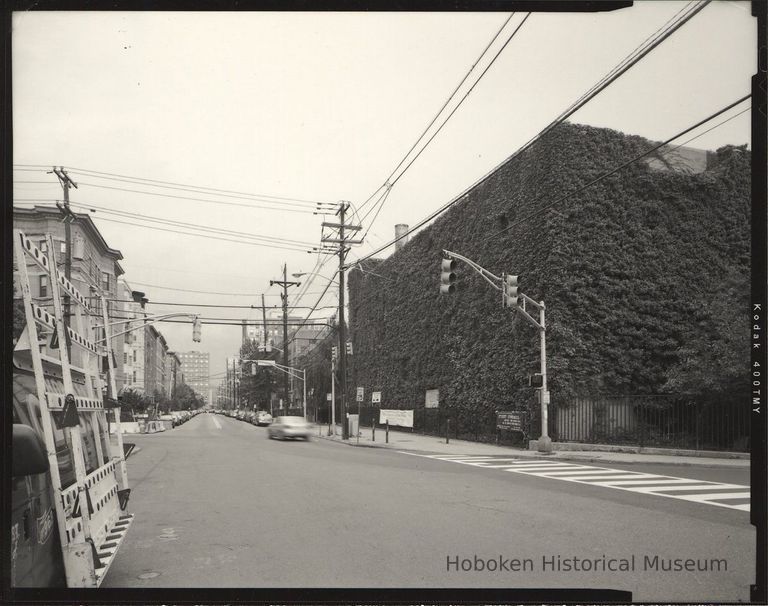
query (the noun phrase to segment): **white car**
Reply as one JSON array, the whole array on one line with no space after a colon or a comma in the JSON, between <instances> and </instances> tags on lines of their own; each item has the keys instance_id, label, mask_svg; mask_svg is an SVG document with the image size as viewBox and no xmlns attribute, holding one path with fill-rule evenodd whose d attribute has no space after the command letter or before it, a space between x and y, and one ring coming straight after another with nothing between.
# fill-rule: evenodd
<instances>
[{"instance_id":1,"label":"white car","mask_svg":"<svg viewBox=\"0 0 768 606\"><path fill-rule=\"evenodd\" d=\"M303 438L309 442L311 434L311 427L304 417L294 416L281 416L276 418L274 422L267 430L269 439L278 438L282 439L291 438Z\"/></svg>"},{"instance_id":2,"label":"white car","mask_svg":"<svg viewBox=\"0 0 768 606\"><path fill-rule=\"evenodd\" d=\"M271 414L265 411L257 411L254 422L257 425L261 426L265 425L269 425L273 422L273 418Z\"/></svg>"}]
</instances>

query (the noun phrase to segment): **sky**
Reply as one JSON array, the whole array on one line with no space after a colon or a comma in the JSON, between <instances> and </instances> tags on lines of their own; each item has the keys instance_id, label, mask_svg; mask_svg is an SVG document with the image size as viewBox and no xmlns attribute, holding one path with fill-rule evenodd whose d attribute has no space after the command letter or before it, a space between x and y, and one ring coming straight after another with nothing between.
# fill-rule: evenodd
<instances>
[{"instance_id":1,"label":"sky","mask_svg":"<svg viewBox=\"0 0 768 606\"><path fill-rule=\"evenodd\" d=\"M63 166L79 186L71 191L72 210L89 213L111 247L121 250L126 281L150 299L150 311L192 311L204 316L259 320L261 309L195 309L192 304L280 305L279 288L268 282L280 279L286 263L289 280L303 282L289 291L293 315L306 315L333 275L339 260L306 252L320 245L321 222L335 219L314 214L316 203L352 202L351 221L362 225L366 240L349 253L348 262L375 252L393 239L396 223L415 225L508 158L674 16L695 3L639 0L631 8L598 13L15 12L12 24L14 199L21 206L63 199L51 166ZM750 78L756 72L756 25L747 2L714 1L569 119L575 122L610 128L661 142L750 92ZM222 374L242 339L240 326L204 326L201 343L193 343L191 326L163 323L160 328L173 351L208 350L212 375ZM687 144L712 150L726 144L750 144L749 100L678 141L681 143L723 121L736 117ZM476 65L427 136L428 139L477 80L472 90L415 161L391 188L377 215L374 202L365 202L380 189L474 64ZM150 229L151 226L188 232L194 230L147 221L148 217L228 231L193 236ZM332 285L311 318L329 318L339 297ZM191 307L163 306L161 303L188 303ZM291 277L296 272L314 273L300 278ZM375 255L389 256L392 246Z\"/></svg>"}]
</instances>

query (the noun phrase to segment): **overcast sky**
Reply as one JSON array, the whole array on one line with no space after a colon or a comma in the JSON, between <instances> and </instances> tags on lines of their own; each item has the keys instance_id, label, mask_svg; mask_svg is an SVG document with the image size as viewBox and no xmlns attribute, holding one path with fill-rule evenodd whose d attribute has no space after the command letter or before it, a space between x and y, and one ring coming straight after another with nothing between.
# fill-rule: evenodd
<instances>
[{"instance_id":1,"label":"overcast sky","mask_svg":"<svg viewBox=\"0 0 768 606\"><path fill-rule=\"evenodd\" d=\"M367 200L385 181L511 14L505 13L333 13L16 12L13 22L13 82L14 166L31 169L15 171L14 199L24 202L62 199L56 178L35 167L64 166L79 187L70 194L74 210L91 214L109 245L122 251L127 282L156 302L260 305L263 292L269 305L279 305L278 287L269 287L287 262L289 273L317 271L318 256L305 251L319 245L322 219L307 202L351 201L367 234L366 243L350 252L350 260L370 253L393 238L395 223L416 224L502 162L689 3L640 1L630 8L604 13L533 13L448 122L394 186L374 222ZM662 141L748 93L756 56L756 25L747 2L713 2L570 119ZM193 343L189 325L162 324L170 349L210 351L212 374L221 373L240 345L240 327L203 326L203 343ZM124 215L108 214L110 210L295 241L256 245L239 235L211 234L231 241L152 230L146 226L191 231ZM705 149L751 142L748 111L688 144ZM515 13L445 112L451 111L526 15ZM337 265L333 258L323 266L298 305L312 307ZM257 319L261 310L189 308L206 316ZM227 197L199 191L201 187L260 196ZM185 185L186 190L135 183L138 179ZM748 101L680 142L749 107ZM320 306L338 303L333 287ZM334 310L320 308L312 317L327 318ZM180 310L155 304L155 313ZM189 293L172 288L230 295Z\"/></svg>"}]
</instances>

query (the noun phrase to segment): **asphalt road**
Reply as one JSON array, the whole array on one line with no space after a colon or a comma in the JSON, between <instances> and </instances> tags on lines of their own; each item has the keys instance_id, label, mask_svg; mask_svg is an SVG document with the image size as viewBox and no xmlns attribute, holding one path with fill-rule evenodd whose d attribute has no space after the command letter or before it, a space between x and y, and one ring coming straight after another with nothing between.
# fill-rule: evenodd
<instances>
[{"instance_id":1,"label":"asphalt road","mask_svg":"<svg viewBox=\"0 0 768 606\"><path fill-rule=\"evenodd\" d=\"M357 448L316 438L309 442L267 440L265 429L213 414L201 414L177 429L158 434L125 437L142 447L128 462L134 523L102 587L582 587L630 590L635 601L747 601L754 576L754 532L747 512L708 505L447 462L383 449ZM609 465L613 468L748 485L748 470L665 466ZM707 571L661 571L661 560L691 559L707 565ZM544 564L546 562L591 559L596 570L564 571ZM508 570L461 571L463 560L475 558ZM630 564L634 555L634 571L600 570Z\"/></svg>"}]
</instances>

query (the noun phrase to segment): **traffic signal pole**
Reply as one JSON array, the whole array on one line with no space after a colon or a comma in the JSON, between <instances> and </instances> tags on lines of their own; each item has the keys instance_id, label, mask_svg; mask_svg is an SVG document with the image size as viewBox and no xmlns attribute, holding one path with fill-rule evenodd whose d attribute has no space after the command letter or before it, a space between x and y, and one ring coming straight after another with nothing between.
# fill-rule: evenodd
<instances>
[{"instance_id":1,"label":"traffic signal pole","mask_svg":"<svg viewBox=\"0 0 768 606\"><path fill-rule=\"evenodd\" d=\"M494 288L502 292L502 306L511 308L513 312L517 312L540 331L540 364L542 380L542 386L539 391L541 412L541 436L537 442L539 452L547 453L552 452L552 443L548 433L548 407L550 400L550 396L547 385L546 358L546 332L545 309L544 301L538 302L523 293L518 292L517 282L518 276L505 274L500 277L495 275L468 258L444 249L443 253L449 258L442 260L441 266L442 270L440 288L441 294L452 294L455 289L454 282L456 277L453 271L455 264L453 258L463 261L478 273ZM533 306L539 311L539 321L535 320L527 311L526 304Z\"/></svg>"}]
</instances>

